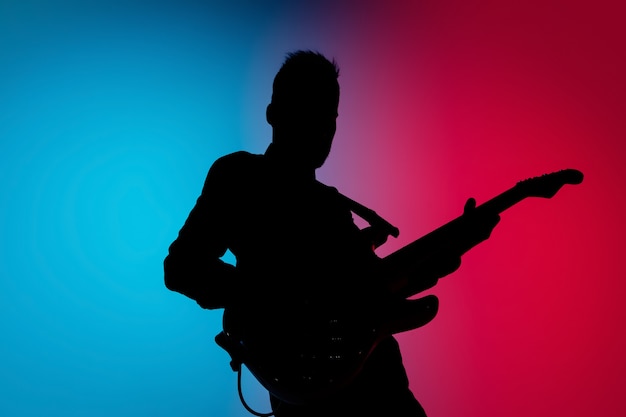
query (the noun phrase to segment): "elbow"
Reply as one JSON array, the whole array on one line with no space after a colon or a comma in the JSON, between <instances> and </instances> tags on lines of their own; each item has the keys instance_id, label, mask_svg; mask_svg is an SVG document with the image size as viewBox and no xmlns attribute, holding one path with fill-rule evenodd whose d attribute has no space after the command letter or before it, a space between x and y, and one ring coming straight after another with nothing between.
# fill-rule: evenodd
<instances>
[{"instance_id":1,"label":"elbow","mask_svg":"<svg viewBox=\"0 0 626 417\"><path fill-rule=\"evenodd\" d=\"M171 262L170 260L169 262L167 257L164 261L163 265L164 269L164 284L166 288L172 291L177 291L178 286L176 285L176 281L174 278L175 275L172 270Z\"/></svg>"},{"instance_id":2,"label":"elbow","mask_svg":"<svg viewBox=\"0 0 626 417\"><path fill-rule=\"evenodd\" d=\"M164 277L164 284L167 289L173 291L175 291L175 287L174 286L173 281L170 276L167 272L165 272Z\"/></svg>"}]
</instances>

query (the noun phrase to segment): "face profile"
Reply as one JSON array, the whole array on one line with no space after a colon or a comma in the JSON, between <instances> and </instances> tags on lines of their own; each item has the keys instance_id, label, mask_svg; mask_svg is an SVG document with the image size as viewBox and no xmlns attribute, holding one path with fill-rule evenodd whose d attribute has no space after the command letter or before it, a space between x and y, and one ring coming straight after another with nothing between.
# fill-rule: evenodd
<instances>
[{"instance_id":1,"label":"face profile","mask_svg":"<svg viewBox=\"0 0 626 417\"><path fill-rule=\"evenodd\" d=\"M322 166L330 152L336 130L337 108L338 103L311 100L304 103L297 103L293 107L281 111L278 117L273 114L275 109L272 105L268 105L268 122L273 126L275 142L288 151L292 157L311 168L316 169Z\"/></svg>"},{"instance_id":2,"label":"face profile","mask_svg":"<svg viewBox=\"0 0 626 417\"><path fill-rule=\"evenodd\" d=\"M316 169L322 166L329 154L335 133L339 101L339 85L337 79L339 72L337 66L319 54L312 53L292 54L277 74L274 81L272 99L266 110L267 121L273 128L273 142L287 151L293 159L311 169Z\"/></svg>"}]
</instances>

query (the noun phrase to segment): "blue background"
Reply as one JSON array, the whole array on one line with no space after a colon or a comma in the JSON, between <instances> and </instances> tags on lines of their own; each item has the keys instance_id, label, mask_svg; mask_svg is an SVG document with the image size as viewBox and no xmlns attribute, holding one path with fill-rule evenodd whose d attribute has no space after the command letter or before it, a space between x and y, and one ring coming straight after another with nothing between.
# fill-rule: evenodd
<instances>
[{"instance_id":1,"label":"blue background","mask_svg":"<svg viewBox=\"0 0 626 417\"><path fill-rule=\"evenodd\" d=\"M200 310L195 303L165 289L162 279L162 260L199 193L209 164L219 155L243 147L262 151L270 136L263 118L271 87L271 78L283 56L277 55L270 64L251 72L259 35L278 15L235 2L149 2L125 1L79 2L3 1L0 7L0 163L2 174L0 185L0 276L0 416L138 416L248 415L237 399L235 375L228 366L228 357L212 341L220 325L220 312ZM264 393L244 374L249 402L263 411L267 402Z\"/></svg>"}]
</instances>

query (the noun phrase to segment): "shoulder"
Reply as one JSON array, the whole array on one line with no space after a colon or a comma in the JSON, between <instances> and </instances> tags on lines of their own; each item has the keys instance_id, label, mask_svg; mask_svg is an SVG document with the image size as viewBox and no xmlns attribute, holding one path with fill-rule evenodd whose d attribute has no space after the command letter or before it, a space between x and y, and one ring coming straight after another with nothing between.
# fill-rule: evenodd
<instances>
[{"instance_id":1,"label":"shoulder","mask_svg":"<svg viewBox=\"0 0 626 417\"><path fill-rule=\"evenodd\" d=\"M317 180L316 179L316 184L318 188L321 193L329 198L337 200L337 202L342 202L344 201L343 194L341 194L337 188L333 186L327 185Z\"/></svg>"},{"instance_id":2,"label":"shoulder","mask_svg":"<svg viewBox=\"0 0 626 417\"><path fill-rule=\"evenodd\" d=\"M339 192L337 188L336 187L325 184L320 181L316 179L315 182L318 188L323 191L335 194L338 194Z\"/></svg>"},{"instance_id":3,"label":"shoulder","mask_svg":"<svg viewBox=\"0 0 626 417\"><path fill-rule=\"evenodd\" d=\"M261 159L262 155L255 154L245 151L238 151L220 157L214 162L211 168L212 170L227 169L240 169L241 167L249 165L255 163Z\"/></svg>"},{"instance_id":4,"label":"shoulder","mask_svg":"<svg viewBox=\"0 0 626 417\"><path fill-rule=\"evenodd\" d=\"M209 170L209 176L222 176L224 175L229 176L240 175L255 169L259 164L262 158L262 155L255 154L245 151L238 151L220 157L214 161Z\"/></svg>"},{"instance_id":5,"label":"shoulder","mask_svg":"<svg viewBox=\"0 0 626 417\"><path fill-rule=\"evenodd\" d=\"M248 178L258 171L262 159L262 155L255 154L245 151L238 151L220 157L214 161L209 170L205 180L204 188L220 188L238 185L244 178Z\"/></svg>"}]
</instances>

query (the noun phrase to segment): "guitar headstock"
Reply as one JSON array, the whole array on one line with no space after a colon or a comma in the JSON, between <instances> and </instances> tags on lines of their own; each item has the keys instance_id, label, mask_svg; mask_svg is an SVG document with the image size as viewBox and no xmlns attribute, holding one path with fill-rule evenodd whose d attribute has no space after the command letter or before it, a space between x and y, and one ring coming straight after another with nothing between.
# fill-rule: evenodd
<instances>
[{"instance_id":1,"label":"guitar headstock","mask_svg":"<svg viewBox=\"0 0 626 417\"><path fill-rule=\"evenodd\" d=\"M564 184L580 184L583 180L583 173L574 169L564 169L559 171L524 180L517 183L515 188L521 188L526 195L535 197L552 198Z\"/></svg>"}]
</instances>

